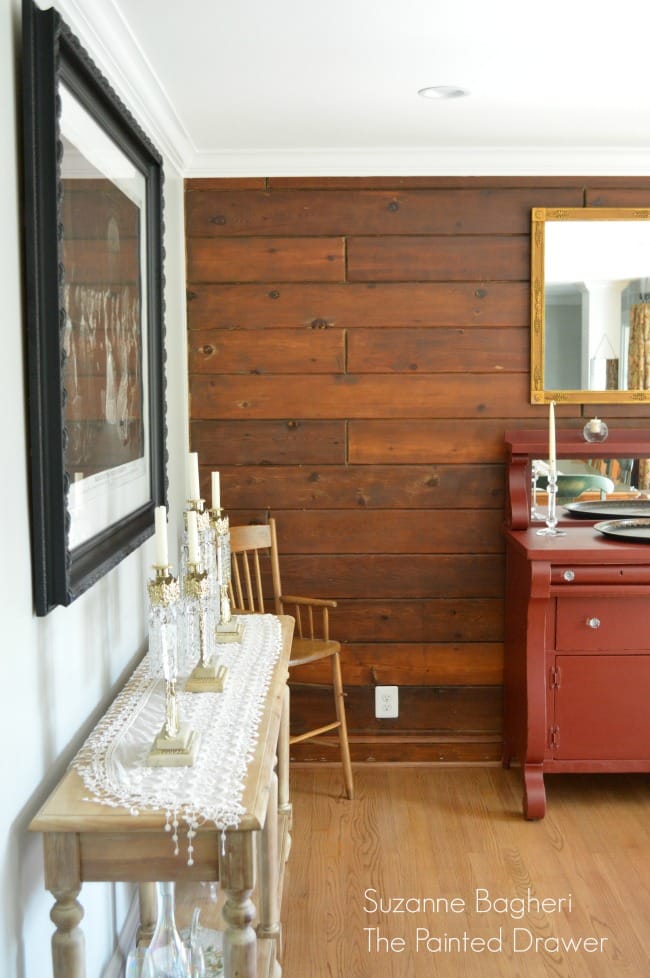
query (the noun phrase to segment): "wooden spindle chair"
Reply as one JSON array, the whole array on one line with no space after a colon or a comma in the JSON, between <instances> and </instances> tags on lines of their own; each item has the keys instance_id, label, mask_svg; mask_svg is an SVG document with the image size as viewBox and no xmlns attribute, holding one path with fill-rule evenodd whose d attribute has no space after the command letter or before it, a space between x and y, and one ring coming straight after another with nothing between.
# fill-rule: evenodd
<instances>
[{"instance_id":1,"label":"wooden spindle chair","mask_svg":"<svg viewBox=\"0 0 650 978\"><path fill-rule=\"evenodd\" d=\"M329 636L329 611L336 606L337 601L282 594L275 520L271 517L266 525L230 526L231 570L230 598L233 613L264 613L266 609L263 585L265 564L269 564L272 592L272 609L275 614L289 614L295 618L296 623L289 668L330 658L336 720L327 724L290 737L290 745L337 730L347 798L353 798L353 779L348 740L340 660L340 643Z\"/></svg>"}]
</instances>

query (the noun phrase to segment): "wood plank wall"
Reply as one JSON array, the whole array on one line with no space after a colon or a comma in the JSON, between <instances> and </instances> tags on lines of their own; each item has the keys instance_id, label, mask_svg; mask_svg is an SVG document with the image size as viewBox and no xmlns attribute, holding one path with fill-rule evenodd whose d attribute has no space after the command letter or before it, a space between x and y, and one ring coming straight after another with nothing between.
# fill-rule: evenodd
<instances>
[{"instance_id":1,"label":"wood plank wall","mask_svg":"<svg viewBox=\"0 0 650 978\"><path fill-rule=\"evenodd\" d=\"M191 448L200 454L202 491L208 497L210 470L221 470L223 501L233 523L277 517L284 590L337 598L332 630L344 646L344 675L353 760L488 762L500 759L504 565L500 532L504 503L503 439L505 428L546 425L546 409L529 404L529 308L530 214L532 206L650 206L650 179L437 178L261 179L191 179L186 185L190 419ZM325 716L332 705L324 672L303 675L317 685L293 687L292 723ZM374 719L374 687L379 683L400 686L400 717L394 721ZM603 407L599 413L624 425L642 424L647 407ZM297 758L326 760L338 756L330 743L296 746ZM578 427L593 405L558 407L558 424Z\"/></svg>"}]
</instances>

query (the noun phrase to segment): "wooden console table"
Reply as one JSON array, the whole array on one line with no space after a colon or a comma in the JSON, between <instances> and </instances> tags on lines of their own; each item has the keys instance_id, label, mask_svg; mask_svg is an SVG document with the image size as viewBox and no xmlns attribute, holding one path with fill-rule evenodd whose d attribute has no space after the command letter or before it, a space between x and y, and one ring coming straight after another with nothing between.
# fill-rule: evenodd
<instances>
[{"instance_id":1,"label":"wooden console table","mask_svg":"<svg viewBox=\"0 0 650 978\"><path fill-rule=\"evenodd\" d=\"M288 663L294 624L293 619L282 615L282 649L266 694L256 748L248 769L242 804L245 811L236 829L226 831L222 847L222 834L214 825L202 824L194 840L193 866L182 851L175 857L169 833L164 832L164 813L143 812L133 816L128 810L84 800L88 793L79 774L71 767L32 822L29 829L44 834L45 884L55 898L51 916L56 928L52 941L53 978L85 978L84 936L79 925L84 913L78 898L84 881L123 881L141 883L141 928L144 933L152 932L155 916L155 901L150 897L154 880L219 881L225 896L224 968L226 978L261 978L279 971L280 924L279 913L283 869L289 846L288 831L291 813L288 789ZM251 899L259 870L257 909Z\"/></svg>"},{"instance_id":2,"label":"wooden console table","mask_svg":"<svg viewBox=\"0 0 650 978\"><path fill-rule=\"evenodd\" d=\"M594 529L594 520L572 519L557 508L564 536L538 536L536 530L542 523L530 525L530 460L546 456L546 433L522 431L505 436L510 453L508 514L510 525L506 530L506 581L504 691L504 765L516 759L522 764L524 780L524 815L531 820L543 817L546 810L544 774L567 772L650 772L650 711L646 702L650 686L650 636L647 629L650 604L650 544L610 539ZM558 432L558 458L650 457L650 435L640 430L612 434L606 443L588 446L577 432Z\"/></svg>"}]
</instances>

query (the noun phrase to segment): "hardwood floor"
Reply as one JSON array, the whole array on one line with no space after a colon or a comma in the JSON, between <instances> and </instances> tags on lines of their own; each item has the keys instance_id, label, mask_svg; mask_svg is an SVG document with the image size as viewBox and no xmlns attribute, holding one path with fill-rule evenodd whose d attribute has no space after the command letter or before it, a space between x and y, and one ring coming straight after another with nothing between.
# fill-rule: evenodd
<instances>
[{"instance_id":1,"label":"hardwood floor","mask_svg":"<svg viewBox=\"0 0 650 978\"><path fill-rule=\"evenodd\" d=\"M548 815L540 822L526 822L521 815L521 774L499 768L356 767L354 800L344 799L339 767L293 768L291 773L294 814L293 842L285 881L283 978L522 978L647 978L649 971L648 921L650 914L650 778L646 775L556 775L547 777Z\"/></svg>"}]
</instances>

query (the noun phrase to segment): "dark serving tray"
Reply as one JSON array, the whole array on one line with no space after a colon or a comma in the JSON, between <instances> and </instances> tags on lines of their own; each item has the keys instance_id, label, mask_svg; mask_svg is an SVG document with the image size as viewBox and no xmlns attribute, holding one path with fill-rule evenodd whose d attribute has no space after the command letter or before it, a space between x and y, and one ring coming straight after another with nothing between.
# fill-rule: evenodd
<instances>
[{"instance_id":1,"label":"dark serving tray","mask_svg":"<svg viewBox=\"0 0 650 978\"><path fill-rule=\"evenodd\" d=\"M606 518L613 519L617 518L650 516L650 500L640 500L630 499L618 501L608 500L600 501L596 500L570 503L564 505L565 510L572 516L578 518Z\"/></svg>"},{"instance_id":2,"label":"dark serving tray","mask_svg":"<svg viewBox=\"0 0 650 978\"><path fill-rule=\"evenodd\" d=\"M606 536L625 541L634 542L650 543L650 518L645 519L627 519L604 521L594 524L594 528Z\"/></svg>"}]
</instances>

